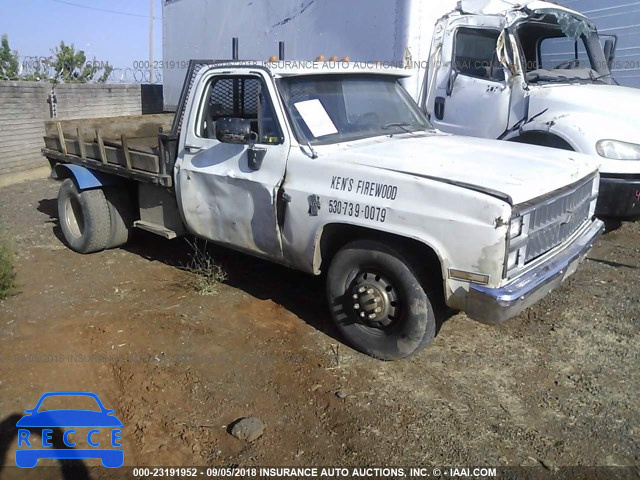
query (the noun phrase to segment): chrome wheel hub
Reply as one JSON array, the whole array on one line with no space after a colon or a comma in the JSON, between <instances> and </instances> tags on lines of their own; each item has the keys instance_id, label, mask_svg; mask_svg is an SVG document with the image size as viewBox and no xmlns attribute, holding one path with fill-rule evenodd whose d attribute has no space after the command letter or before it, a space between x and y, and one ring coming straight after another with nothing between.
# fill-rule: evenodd
<instances>
[{"instance_id":1,"label":"chrome wheel hub","mask_svg":"<svg viewBox=\"0 0 640 480\"><path fill-rule=\"evenodd\" d=\"M81 206L76 197L71 197L66 200L64 206L64 220L72 236L79 238L83 235L84 229L84 219Z\"/></svg>"},{"instance_id":2,"label":"chrome wheel hub","mask_svg":"<svg viewBox=\"0 0 640 480\"><path fill-rule=\"evenodd\" d=\"M399 311L399 303L396 290L391 283L385 278L378 274L370 272L361 272L354 281L351 291L351 300L354 313L360 322L375 327L386 327L390 325L397 319Z\"/></svg>"}]
</instances>

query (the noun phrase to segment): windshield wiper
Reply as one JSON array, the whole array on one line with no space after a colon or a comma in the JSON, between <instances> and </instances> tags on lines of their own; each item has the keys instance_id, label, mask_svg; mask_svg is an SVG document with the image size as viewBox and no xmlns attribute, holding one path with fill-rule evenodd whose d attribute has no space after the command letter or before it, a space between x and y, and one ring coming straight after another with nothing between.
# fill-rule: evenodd
<instances>
[{"instance_id":1,"label":"windshield wiper","mask_svg":"<svg viewBox=\"0 0 640 480\"><path fill-rule=\"evenodd\" d=\"M382 127L383 130L388 130L392 128L399 128L405 131L405 132L413 135L415 130L415 127L415 126L406 122L397 122L395 123L391 123L387 124ZM414 130L411 130L407 127L411 127L414 128Z\"/></svg>"},{"instance_id":2,"label":"windshield wiper","mask_svg":"<svg viewBox=\"0 0 640 480\"><path fill-rule=\"evenodd\" d=\"M543 82L553 83L574 82L578 81L587 82L591 81L592 79L580 77L561 77L541 76L537 75L529 77L527 80L532 83Z\"/></svg>"},{"instance_id":3,"label":"windshield wiper","mask_svg":"<svg viewBox=\"0 0 640 480\"><path fill-rule=\"evenodd\" d=\"M607 77L611 77L611 79L616 85L620 85L616 79L614 78L613 77L611 72L609 73L598 76L593 76L591 73L591 80L594 81L602 81L602 79ZM607 83L605 82L603 81L603 83Z\"/></svg>"}]
</instances>

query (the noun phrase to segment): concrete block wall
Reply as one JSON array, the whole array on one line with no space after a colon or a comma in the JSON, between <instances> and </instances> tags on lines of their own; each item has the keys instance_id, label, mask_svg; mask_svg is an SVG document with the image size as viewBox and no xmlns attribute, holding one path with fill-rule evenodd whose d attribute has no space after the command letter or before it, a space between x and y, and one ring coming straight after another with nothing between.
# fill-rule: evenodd
<instances>
[{"instance_id":1,"label":"concrete block wall","mask_svg":"<svg viewBox=\"0 0 640 480\"><path fill-rule=\"evenodd\" d=\"M42 137L44 136L44 120L49 119L49 107L47 100L50 89L49 85L32 82L0 82L0 176L19 172L40 167L48 163L40 156L40 150L43 145Z\"/></svg>"},{"instance_id":2,"label":"concrete block wall","mask_svg":"<svg viewBox=\"0 0 640 480\"><path fill-rule=\"evenodd\" d=\"M45 133L44 122L51 119L51 110L48 102L52 84L32 82L14 82L0 81L0 185L8 183L8 176L47 166L48 162L41 155L40 151L44 144L42 139ZM62 84L55 87L57 119L64 120L80 118L93 118L161 113L163 108L162 85L82 84Z\"/></svg>"}]
</instances>

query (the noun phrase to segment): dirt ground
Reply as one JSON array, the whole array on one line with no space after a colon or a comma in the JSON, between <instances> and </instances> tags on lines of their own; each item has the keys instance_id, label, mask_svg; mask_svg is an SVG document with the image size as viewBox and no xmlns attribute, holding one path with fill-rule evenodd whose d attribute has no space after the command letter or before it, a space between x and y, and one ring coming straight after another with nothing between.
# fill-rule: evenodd
<instances>
[{"instance_id":1,"label":"dirt ground","mask_svg":"<svg viewBox=\"0 0 640 480\"><path fill-rule=\"evenodd\" d=\"M190 248L184 240L168 241L139 232L129 247L86 256L75 254L62 244L56 218L57 182L42 180L0 189L0 234L11 241L16 253L18 294L0 303L0 452L6 465L13 465L15 422L26 408L32 408L43 392L66 390L94 391L122 421L126 465L169 466L210 465L304 466L309 465L443 465L540 466L552 473L558 466L640 466L639 322L640 300L640 223L626 223L605 235L573 278L541 303L502 326L483 326L459 314L447 320L435 341L415 359L391 363L379 362L349 349L332 326L325 306L323 281L220 248L210 249L229 277L214 296L200 296L189 287L190 274L179 268L188 263ZM266 424L265 435L251 444L236 439L226 431L234 419L255 415ZM7 468L0 477L10 478L16 472Z\"/></svg>"}]
</instances>

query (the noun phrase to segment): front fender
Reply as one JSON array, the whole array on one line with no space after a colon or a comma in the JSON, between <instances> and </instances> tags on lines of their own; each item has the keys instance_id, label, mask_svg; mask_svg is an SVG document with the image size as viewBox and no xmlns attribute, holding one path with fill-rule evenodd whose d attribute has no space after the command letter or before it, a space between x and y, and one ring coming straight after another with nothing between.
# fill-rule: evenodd
<instances>
[{"instance_id":1,"label":"front fender","mask_svg":"<svg viewBox=\"0 0 640 480\"><path fill-rule=\"evenodd\" d=\"M618 126L615 120L609 121L604 125L604 120L602 116L585 113L547 112L525 124L518 130L505 137L505 140L513 140L528 133L545 133L553 135L567 142L575 152L598 156L596 149L596 143L602 138L619 138L619 131L624 131L625 127Z\"/></svg>"},{"instance_id":2,"label":"front fender","mask_svg":"<svg viewBox=\"0 0 640 480\"><path fill-rule=\"evenodd\" d=\"M54 171L56 175L56 178L61 179L71 178L74 182L79 191L85 190L101 188L105 186L116 184L122 182L119 178L113 175L95 171L81 166L70 164L59 164L55 166Z\"/></svg>"},{"instance_id":3,"label":"front fender","mask_svg":"<svg viewBox=\"0 0 640 480\"><path fill-rule=\"evenodd\" d=\"M556 114L546 113L533 121L523 125L521 129L504 138L504 140L514 140L529 133L540 133L549 134L564 140L574 151L591 156L598 159L601 173L609 175L640 175L640 161L605 159L597 153L596 147L598 140L609 139L625 141L632 143L640 143L637 136L629 134L629 125L616 119L605 118L594 114L580 113Z\"/></svg>"}]
</instances>

